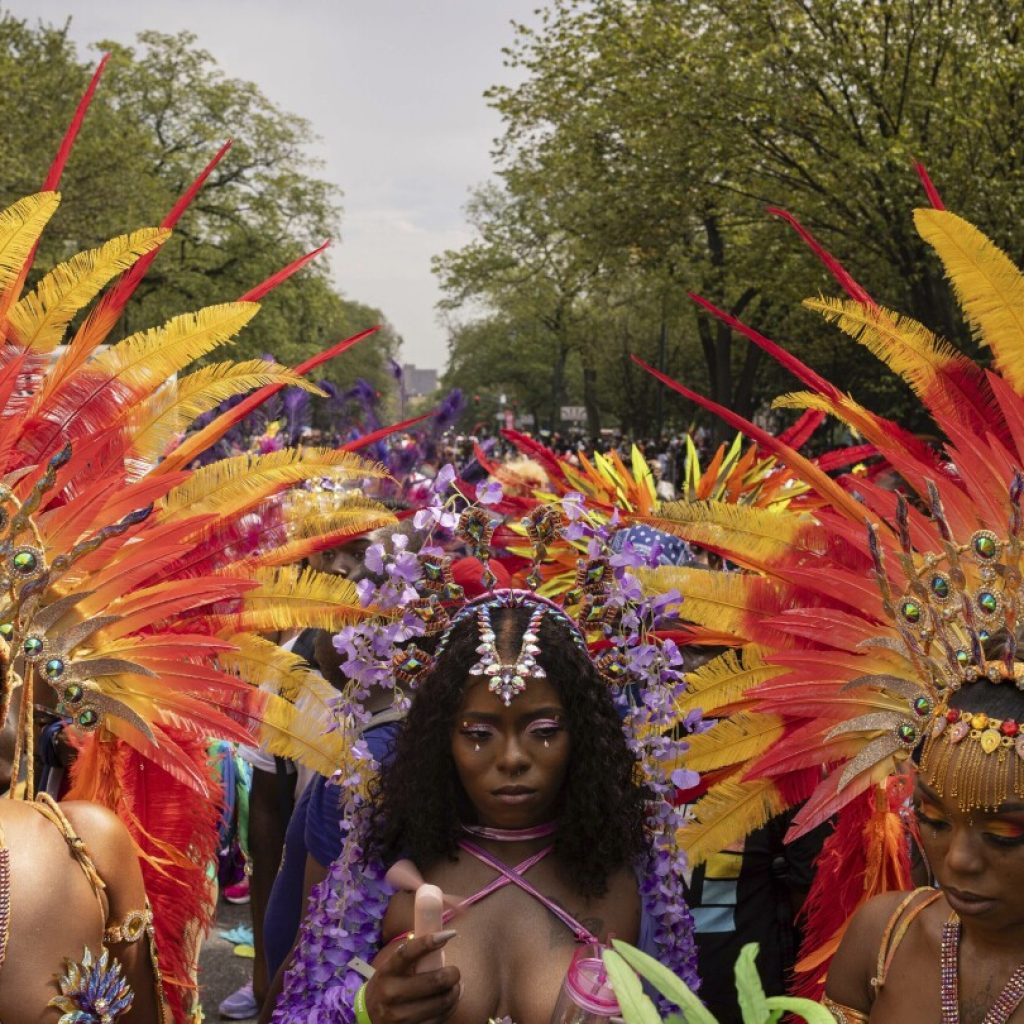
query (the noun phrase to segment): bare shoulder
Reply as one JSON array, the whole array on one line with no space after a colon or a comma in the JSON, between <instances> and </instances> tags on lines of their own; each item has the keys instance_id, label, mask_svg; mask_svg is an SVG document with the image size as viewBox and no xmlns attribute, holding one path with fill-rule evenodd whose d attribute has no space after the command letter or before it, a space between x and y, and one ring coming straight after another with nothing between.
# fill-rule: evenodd
<instances>
[{"instance_id":1,"label":"bare shoulder","mask_svg":"<svg viewBox=\"0 0 1024 1024\"><path fill-rule=\"evenodd\" d=\"M133 849L132 839L125 826L113 811L101 805L88 801L69 801L60 803L60 808L76 832L90 848L90 852L97 852L99 846L112 847L127 845L127 849ZM91 848L96 845L96 851Z\"/></svg>"},{"instance_id":2,"label":"bare shoulder","mask_svg":"<svg viewBox=\"0 0 1024 1024\"><path fill-rule=\"evenodd\" d=\"M617 906L627 909L639 909L640 901L640 896L638 880L635 871L628 867L623 867L609 874L607 895L605 898L614 902Z\"/></svg>"},{"instance_id":3,"label":"bare shoulder","mask_svg":"<svg viewBox=\"0 0 1024 1024\"><path fill-rule=\"evenodd\" d=\"M909 893L902 891L893 891L876 896L863 905L852 917L839 947L831 963L826 984L826 992L831 999L852 1009L868 1013L874 995L871 983L877 968L878 956L887 926Z\"/></svg>"},{"instance_id":4,"label":"bare shoulder","mask_svg":"<svg viewBox=\"0 0 1024 1024\"><path fill-rule=\"evenodd\" d=\"M116 888L135 887L137 882L141 884L141 870L138 864L136 847L128 830L114 812L104 806L87 801L69 801L61 803L60 807L75 831L82 840L100 875L108 885Z\"/></svg>"}]
</instances>

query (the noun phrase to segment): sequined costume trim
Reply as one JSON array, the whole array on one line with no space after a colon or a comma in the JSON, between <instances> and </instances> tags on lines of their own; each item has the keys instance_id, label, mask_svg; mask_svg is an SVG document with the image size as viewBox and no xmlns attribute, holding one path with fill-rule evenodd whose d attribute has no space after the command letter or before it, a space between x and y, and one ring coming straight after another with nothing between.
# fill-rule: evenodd
<instances>
[{"instance_id":1,"label":"sequined costume trim","mask_svg":"<svg viewBox=\"0 0 1024 1024\"><path fill-rule=\"evenodd\" d=\"M860 1011L842 1005L824 996L821 1003L832 1015L838 1024L868 1024L869 1017Z\"/></svg>"},{"instance_id":2,"label":"sequined costume trim","mask_svg":"<svg viewBox=\"0 0 1024 1024\"><path fill-rule=\"evenodd\" d=\"M131 944L140 940L146 933L153 921L152 912L147 902L145 909L131 911L127 914L120 924L108 926L104 933L104 945L121 944Z\"/></svg>"},{"instance_id":3,"label":"sequined costume trim","mask_svg":"<svg viewBox=\"0 0 1024 1024\"><path fill-rule=\"evenodd\" d=\"M6 845L4 831L0 825L0 969L2 969L6 956L9 934L11 906L10 866L10 852Z\"/></svg>"}]
</instances>

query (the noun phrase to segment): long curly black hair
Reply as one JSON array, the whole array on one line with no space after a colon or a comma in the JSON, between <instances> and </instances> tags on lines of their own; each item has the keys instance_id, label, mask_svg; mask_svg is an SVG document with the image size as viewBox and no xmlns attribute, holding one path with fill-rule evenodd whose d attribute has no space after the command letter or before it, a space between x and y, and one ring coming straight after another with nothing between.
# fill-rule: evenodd
<instances>
[{"instance_id":1,"label":"long curly black hair","mask_svg":"<svg viewBox=\"0 0 1024 1024\"><path fill-rule=\"evenodd\" d=\"M648 794L640 779L636 755L630 750L608 688L557 614L546 614L539 627L538 660L561 697L571 746L554 854L565 878L585 897L604 895L612 872L630 864L646 849L645 808ZM406 855L423 868L445 857L455 858L461 823L473 823L476 815L461 785L451 751L453 732L471 667L479 660L476 616L468 615L454 625L447 643L431 672L422 680L395 745L395 755L372 792L365 852L387 863ZM491 618L502 650L518 651L532 608L494 608Z\"/></svg>"}]
</instances>

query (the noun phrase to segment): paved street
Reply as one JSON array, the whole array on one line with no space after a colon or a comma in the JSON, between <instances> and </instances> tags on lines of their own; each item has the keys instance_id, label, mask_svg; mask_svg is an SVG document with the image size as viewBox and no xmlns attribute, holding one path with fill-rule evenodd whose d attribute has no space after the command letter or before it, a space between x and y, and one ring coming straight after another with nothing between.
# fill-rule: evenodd
<instances>
[{"instance_id":1,"label":"paved street","mask_svg":"<svg viewBox=\"0 0 1024 1024\"><path fill-rule=\"evenodd\" d=\"M219 931L250 924L249 905L229 905L222 898L218 907L218 918L203 949L200 962L201 966L200 983L203 1009L206 1020L219 1021L218 1004L227 996L251 978L252 960L236 957L233 953L233 945L220 937Z\"/></svg>"}]
</instances>

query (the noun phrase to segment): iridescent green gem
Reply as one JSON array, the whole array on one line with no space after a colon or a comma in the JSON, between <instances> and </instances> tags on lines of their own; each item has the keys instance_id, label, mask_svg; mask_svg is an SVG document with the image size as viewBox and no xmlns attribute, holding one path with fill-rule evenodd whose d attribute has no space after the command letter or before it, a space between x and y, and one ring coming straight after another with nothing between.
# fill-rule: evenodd
<instances>
[{"instance_id":1,"label":"iridescent green gem","mask_svg":"<svg viewBox=\"0 0 1024 1024\"><path fill-rule=\"evenodd\" d=\"M24 550L16 553L12 560L13 566L19 573L26 574L32 572L37 568L38 560L34 552Z\"/></svg>"},{"instance_id":2,"label":"iridescent green gem","mask_svg":"<svg viewBox=\"0 0 1024 1024\"><path fill-rule=\"evenodd\" d=\"M43 641L39 638L34 636L30 636L25 639L23 646L24 651L27 656L36 656L43 651Z\"/></svg>"},{"instance_id":3,"label":"iridescent green gem","mask_svg":"<svg viewBox=\"0 0 1024 1024\"><path fill-rule=\"evenodd\" d=\"M950 591L949 581L945 577L940 575L935 575L931 582L931 590L936 597L942 600L948 598Z\"/></svg>"},{"instance_id":4,"label":"iridescent green gem","mask_svg":"<svg viewBox=\"0 0 1024 1024\"><path fill-rule=\"evenodd\" d=\"M900 607L901 614L905 620L911 623L916 623L920 621L922 614L921 606L916 602L910 599L903 601Z\"/></svg>"},{"instance_id":5,"label":"iridescent green gem","mask_svg":"<svg viewBox=\"0 0 1024 1024\"><path fill-rule=\"evenodd\" d=\"M968 652L964 650L958 650L956 653L956 660L960 666L966 666L970 660L970 656Z\"/></svg>"},{"instance_id":6,"label":"iridescent green gem","mask_svg":"<svg viewBox=\"0 0 1024 1024\"><path fill-rule=\"evenodd\" d=\"M70 704L75 704L81 701L84 695L84 689L81 684L73 683L67 686L64 691L62 697L63 702Z\"/></svg>"},{"instance_id":7,"label":"iridescent green gem","mask_svg":"<svg viewBox=\"0 0 1024 1024\"><path fill-rule=\"evenodd\" d=\"M995 594L987 591L981 591L977 597L977 603L979 608L985 613L990 615L995 613L998 609L999 605L998 599Z\"/></svg>"},{"instance_id":8,"label":"iridescent green gem","mask_svg":"<svg viewBox=\"0 0 1024 1024\"><path fill-rule=\"evenodd\" d=\"M932 700L925 696L918 696L913 702L913 708L915 713L922 717L929 715L933 708Z\"/></svg>"},{"instance_id":9,"label":"iridescent green gem","mask_svg":"<svg viewBox=\"0 0 1024 1024\"><path fill-rule=\"evenodd\" d=\"M13 623L9 622L0 623L0 634L3 638L8 639L13 635L14 629Z\"/></svg>"},{"instance_id":10,"label":"iridescent green gem","mask_svg":"<svg viewBox=\"0 0 1024 1024\"><path fill-rule=\"evenodd\" d=\"M96 711L92 709L86 709L81 712L77 719L78 725L86 729L91 728L98 724L99 719Z\"/></svg>"},{"instance_id":11,"label":"iridescent green gem","mask_svg":"<svg viewBox=\"0 0 1024 1024\"><path fill-rule=\"evenodd\" d=\"M902 743L909 744L916 742L917 738L917 730L911 723L901 723L897 728L897 737Z\"/></svg>"},{"instance_id":12,"label":"iridescent green gem","mask_svg":"<svg viewBox=\"0 0 1024 1024\"><path fill-rule=\"evenodd\" d=\"M973 548L978 557L985 559L990 559L996 556L998 548L995 539L985 533L974 538L973 543Z\"/></svg>"},{"instance_id":13,"label":"iridescent green gem","mask_svg":"<svg viewBox=\"0 0 1024 1024\"><path fill-rule=\"evenodd\" d=\"M623 677L626 673L626 668L617 658L610 661L603 666L604 673L609 677L617 679Z\"/></svg>"},{"instance_id":14,"label":"iridescent green gem","mask_svg":"<svg viewBox=\"0 0 1024 1024\"><path fill-rule=\"evenodd\" d=\"M65 664L61 658L52 658L45 663L44 672L47 677L51 679L55 679L62 675L65 669Z\"/></svg>"},{"instance_id":15,"label":"iridescent green gem","mask_svg":"<svg viewBox=\"0 0 1024 1024\"><path fill-rule=\"evenodd\" d=\"M978 631L978 637L981 642L987 642L990 638L990 634L988 630L982 629Z\"/></svg>"}]
</instances>

